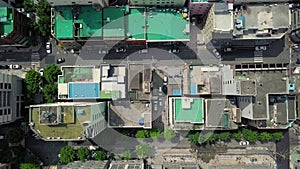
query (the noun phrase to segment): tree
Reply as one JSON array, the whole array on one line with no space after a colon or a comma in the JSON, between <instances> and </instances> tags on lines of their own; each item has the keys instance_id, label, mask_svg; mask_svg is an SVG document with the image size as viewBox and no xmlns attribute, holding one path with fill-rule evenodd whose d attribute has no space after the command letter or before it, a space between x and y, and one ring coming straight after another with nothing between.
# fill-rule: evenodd
<instances>
[{"instance_id":1,"label":"tree","mask_svg":"<svg viewBox=\"0 0 300 169\"><path fill-rule=\"evenodd\" d=\"M72 147L68 146L64 146L66 147L61 148L60 153L60 162L66 164L74 161L75 157L75 151Z\"/></svg>"},{"instance_id":2,"label":"tree","mask_svg":"<svg viewBox=\"0 0 300 169\"><path fill-rule=\"evenodd\" d=\"M150 134L148 130L139 130L136 134L136 138L142 139L147 138L151 135Z\"/></svg>"},{"instance_id":3,"label":"tree","mask_svg":"<svg viewBox=\"0 0 300 169\"><path fill-rule=\"evenodd\" d=\"M231 137L231 134L228 132L223 132L219 134L218 137L221 141L227 142L230 141Z\"/></svg>"},{"instance_id":4,"label":"tree","mask_svg":"<svg viewBox=\"0 0 300 169\"><path fill-rule=\"evenodd\" d=\"M81 147L77 150L77 157L81 160L79 161L84 161L89 158L89 155L90 153L88 149L89 148Z\"/></svg>"},{"instance_id":5,"label":"tree","mask_svg":"<svg viewBox=\"0 0 300 169\"><path fill-rule=\"evenodd\" d=\"M19 129L20 128L16 128L8 132L7 137L7 141L10 143L19 143L22 139L23 141L24 135L24 134L23 130Z\"/></svg>"},{"instance_id":6,"label":"tree","mask_svg":"<svg viewBox=\"0 0 300 169\"><path fill-rule=\"evenodd\" d=\"M240 142L242 139L242 134L239 130L238 132L232 134L232 138L233 138L238 142Z\"/></svg>"},{"instance_id":7,"label":"tree","mask_svg":"<svg viewBox=\"0 0 300 169\"><path fill-rule=\"evenodd\" d=\"M50 4L46 1L38 1L37 5L36 6L36 12L38 17L45 16L50 16L51 12L51 8Z\"/></svg>"},{"instance_id":8,"label":"tree","mask_svg":"<svg viewBox=\"0 0 300 169\"><path fill-rule=\"evenodd\" d=\"M31 163L23 163L20 165L20 169L39 169L39 165Z\"/></svg>"},{"instance_id":9,"label":"tree","mask_svg":"<svg viewBox=\"0 0 300 169\"><path fill-rule=\"evenodd\" d=\"M209 133L203 134L201 133L199 137L198 142L199 144L203 144L205 143L210 144L214 143L217 138L218 138L217 135L211 132L207 132Z\"/></svg>"},{"instance_id":10,"label":"tree","mask_svg":"<svg viewBox=\"0 0 300 169\"><path fill-rule=\"evenodd\" d=\"M176 135L176 132L174 130L167 128L169 129L165 129L164 132L164 136L165 140L171 141Z\"/></svg>"},{"instance_id":11,"label":"tree","mask_svg":"<svg viewBox=\"0 0 300 169\"><path fill-rule=\"evenodd\" d=\"M57 84L48 84L44 86L43 91L44 96L48 104L49 103L53 103L57 100L57 96L58 92Z\"/></svg>"},{"instance_id":12,"label":"tree","mask_svg":"<svg viewBox=\"0 0 300 169\"><path fill-rule=\"evenodd\" d=\"M136 151L135 149L136 155L139 157L137 158L143 159L149 155L150 151L151 150L149 145L147 144L141 144L136 146Z\"/></svg>"},{"instance_id":13,"label":"tree","mask_svg":"<svg viewBox=\"0 0 300 169\"><path fill-rule=\"evenodd\" d=\"M25 76L26 89L29 94L34 95L35 95L39 92L40 88L41 77L39 72L38 72L34 70L31 70L27 72Z\"/></svg>"},{"instance_id":14,"label":"tree","mask_svg":"<svg viewBox=\"0 0 300 169\"><path fill-rule=\"evenodd\" d=\"M58 78L58 75L61 74L61 71L58 66L57 66L53 64L50 64L46 66L44 72L44 76L47 82L50 83L56 83Z\"/></svg>"},{"instance_id":15,"label":"tree","mask_svg":"<svg viewBox=\"0 0 300 169\"><path fill-rule=\"evenodd\" d=\"M259 141L263 142L267 142L271 140L272 139L272 135L266 132L263 132L259 134L258 139Z\"/></svg>"},{"instance_id":16,"label":"tree","mask_svg":"<svg viewBox=\"0 0 300 169\"><path fill-rule=\"evenodd\" d=\"M256 142L258 137L258 133L256 131L252 131L248 129L243 129L242 131L242 135L244 139L248 140L250 143L254 143Z\"/></svg>"},{"instance_id":17,"label":"tree","mask_svg":"<svg viewBox=\"0 0 300 169\"><path fill-rule=\"evenodd\" d=\"M38 22L37 24L39 25L39 29L41 33L42 36L48 36L50 31L51 31L51 18L48 16L41 16L40 18L39 16Z\"/></svg>"},{"instance_id":18,"label":"tree","mask_svg":"<svg viewBox=\"0 0 300 169\"><path fill-rule=\"evenodd\" d=\"M102 161L106 159L106 153L105 152L101 150L97 150L95 153L95 157L94 155L95 160Z\"/></svg>"},{"instance_id":19,"label":"tree","mask_svg":"<svg viewBox=\"0 0 300 169\"><path fill-rule=\"evenodd\" d=\"M129 160L133 157L131 157L131 153L130 150L127 150L123 152L122 155L123 159L128 160Z\"/></svg>"},{"instance_id":20,"label":"tree","mask_svg":"<svg viewBox=\"0 0 300 169\"><path fill-rule=\"evenodd\" d=\"M282 132L276 132L272 134L272 140L277 141L279 141L284 138L284 136Z\"/></svg>"},{"instance_id":21,"label":"tree","mask_svg":"<svg viewBox=\"0 0 300 169\"><path fill-rule=\"evenodd\" d=\"M34 12L35 10L35 6L33 2L33 0L24 0L23 4L24 6L25 11L28 12Z\"/></svg>"},{"instance_id":22,"label":"tree","mask_svg":"<svg viewBox=\"0 0 300 169\"><path fill-rule=\"evenodd\" d=\"M154 129L150 131L150 136L153 140L157 140L158 138L161 134L161 130L157 128L158 129Z\"/></svg>"},{"instance_id":23,"label":"tree","mask_svg":"<svg viewBox=\"0 0 300 169\"><path fill-rule=\"evenodd\" d=\"M200 133L196 132L198 133L192 134L189 135L189 139L191 142L192 143L196 145L200 142L198 142L200 135Z\"/></svg>"}]
</instances>

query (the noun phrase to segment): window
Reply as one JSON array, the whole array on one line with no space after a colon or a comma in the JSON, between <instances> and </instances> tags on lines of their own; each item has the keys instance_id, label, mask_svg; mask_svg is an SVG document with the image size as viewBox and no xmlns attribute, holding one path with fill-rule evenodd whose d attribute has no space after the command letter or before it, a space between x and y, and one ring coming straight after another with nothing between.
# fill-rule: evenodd
<instances>
[{"instance_id":1,"label":"window","mask_svg":"<svg viewBox=\"0 0 300 169\"><path fill-rule=\"evenodd\" d=\"M3 114L3 110L0 110L0 116L4 115Z\"/></svg>"},{"instance_id":2,"label":"window","mask_svg":"<svg viewBox=\"0 0 300 169\"><path fill-rule=\"evenodd\" d=\"M4 115L7 115L7 109L4 109Z\"/></svg>"},{"instance_id":3,"label":"window","mask_svg":"<svg viewBox=\"0 0 300 169\"><path fill-rule=\"evenodd\" d=\"M8 83L8 89L11 89L11 83Z\"/></svg>"},{"instance_id":4,"label":"window","mask_svg":"<svg viewBox=\"0 0 300 169\"><path fill-rule=\"evenodd\" d=\"M8 84L6 82L4 85L4 89L8 89Z\"/></svg>"},{"instance_id":5,"label":"window","mask_svg":"<svg viewBox=\"0 0 300 169\"><path fill-rule=\"evenodd\" d=\"M11 113L11 109L8 109L7 111L9 116Z\"/></svg>"},{"instance_id":6,"label":"window","mask_svg":"<svg viewBox=\"0 0 300 169\"><path fill-rule=\"evenodd\" d=\"M3 83L0 83L0 89L3 89Z\"/></svg>"}]
</instances>

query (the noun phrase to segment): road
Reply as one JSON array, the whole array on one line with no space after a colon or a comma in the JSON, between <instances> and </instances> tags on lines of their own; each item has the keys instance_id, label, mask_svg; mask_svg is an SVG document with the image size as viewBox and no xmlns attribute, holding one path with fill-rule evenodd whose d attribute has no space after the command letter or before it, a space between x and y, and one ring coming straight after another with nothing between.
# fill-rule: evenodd
<instances>
[{"instance_id":1,"label":"road","mask_svg":"<svg viewBox=\"0 0 300 169\"><path fill-rule=\"evenodd\" d=\"M287 154L287 158L283 159L281 159L277 160L277 164L279 169L288 169L290 168L289 155L290 149L289 136L289 132L287 129L284 133L284 138L280 141L276 143L276 152L279 153L285 152Z\"/></svg>"}]
</instances>

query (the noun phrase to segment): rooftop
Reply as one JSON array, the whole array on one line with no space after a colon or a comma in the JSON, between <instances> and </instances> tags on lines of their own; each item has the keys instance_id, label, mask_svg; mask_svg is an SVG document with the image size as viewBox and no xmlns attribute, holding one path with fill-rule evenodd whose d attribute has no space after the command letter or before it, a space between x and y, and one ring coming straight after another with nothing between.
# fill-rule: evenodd
<instances>
[{"instance_id":1,"label":"rooftop","mask_svg":"<svg viewBox=\"0 0 300 169\"><path fill-rule=\"evenodd\" d=\"M146 18L144 17L145 13L145 8L130 8L130 14L128 15L126 15L128 23L127 25L128 27L128 31L125 33L129 33L132 37L129 39L136 40L145 40L146 38L146 33L145 28L146 22Z\"/></svg>"},{"instance_id":2,"label":"rooftop","mask_svg":"<svg viewBox=\"0 0 300 169\"><path fill-rule=\"evenodd\" d=\"M135 102L131 103L130 101L114 101L109 103L108 118L108 120L109 126L114 127L130 128L134 127L134 128L138 127L143 128L152 128L152 119L151 106L147 103Z\"/></svg>"},{"instance_id":3,"label":"rooftop","mask_svg":"<svg viewBox=\"0 0 300 169\"><path fill-rule=\"evenodd\" d=\"M203 99L201 98L191 98L183 97L181 98L174 98L172 102L173 102L173 106L174 108L173 113L174 111L174 116L175 122L180 122L199 123L204 123L204 110Z\"/></svg>"},{"instance_id":4,"label":"rooftop","mask_svg":"<svg viewBox=\"0 0 300 169\"><path fill-rule=\"evenodd\" d=\"M4 7L0 7L0 35L2 36L6 36L12 32L13 30L13 10L12 8Z\"/></svg>"},{"instance_id":5,"label":"rooftop","mask_svg":"<svg viewBox=\"0 0 300 169\"><path fill-rule=\"evenodd\" d=\"M84 162L79 161L75 161L67 164L68 165L62 166L62 169L77 169L81 168L96 169L102 169L106 168L107 164L108 166L108 161L104 160L106 161L100 161L88 160Z\"/></svg>"},{"instance_id":6,"label":"rooftop","mask_svg":"<svg viewBox=\"0 0 300 169\"><path fill-rule=\"evenodd\" d=\"M147 13L147 25L148 23L147 32L147 40L151 41L155 41L174 40L189 41L189 21L183 19L183 14L178 11L174 9L170 9L166 8L168 9L150 9Z\"/></svg>"},{"instance_id":7,"label":"rooftop","mask_svg":"<svg viewBox=\"0 0 300 169\"><path fill-rule=\"evenodd\" d=\"M125 7L121 7L117 8L104 8L103 11L103 34L104 38L112 38L114 37L123 39L125 36Z\"/></svg>"}]
</instances>

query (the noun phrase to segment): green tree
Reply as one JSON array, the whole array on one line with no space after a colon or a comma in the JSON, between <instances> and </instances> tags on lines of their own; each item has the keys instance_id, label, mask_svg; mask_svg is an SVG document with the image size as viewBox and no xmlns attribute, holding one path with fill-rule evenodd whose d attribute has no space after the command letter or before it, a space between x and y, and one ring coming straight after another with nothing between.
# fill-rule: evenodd
<instances>
[{"instance_id":1,"label":"green tree","mask_svg":"<svg viewBox=\"0 0 300 169\"><path fill-rule=\"evenodd\" d=\"M51 29L51 18L48 16L43 16L39 17L38 21L37 25L38 23L39 29L40 31L42 36L49 36Z\"/></svg>"},{"instance_id":2,"label":"green tree","mask_svg":"<svg viewBox=\"0 0 300 169\"><path fill-rule=\"evenodd\" d=\"M20 169L39 169L39 165L31 163L23 163L20 165Z\"/></svg>"},{"instance_id":3,"label":"green tree","mask_svg":"<svg viewBox=\"0 0 300 169\"><path fill-rule=\"evenodd\" d=\"M256 142L258 137L258 133L255 131L254 131L247 129L243 129L242 131L242 135L244 139L245 139L251 143L255 143Z\"/></svg>"},{"instance_id":4,"label":"green tree","mask_svg":"<svg viewBox=\"0 0 300 169\"><path fill-rule=\"evenodd\" d=\"M276 132L272 134L272 140L277 141L279 141L284 138L284 136L282 132Z\"/></svg>"},{"instance_id":5,"label":"green tree","mask_svg":"<svg viewBox=\"0 0 300 169\"><path fill-rule=\"evenodd\" d=\"M19 143L22 139L23 141L24 135L24 134L23 130L19 129L20 128L16 128L8 132L7 136L5 137L7 137L7 141L10 143Z\"/></svg>"},{"instance_id":6,"label":"green tree","mask_svg":"<svg viewBox=\"0 0 300 169\"><path fill-rule=\"evenodd\" d=\"M131 151L129 150L127 150L123 152L122 155L123 159L128 160L130 160L132 158L131 153Z\"/></svg>"},{"instance_id":7,"label":"green tree","mask_svg":"<svg viewBox=\"0 0 300 169\"><path fill-rule=\"evenodd\" d=\"M88 148L84 147L79 147L81 148L77 149L77 157L81 160L79 161L84 161L89 158L89 156L90 152L89 152Z\"/></svg>"},{"instance_id":8,"label":"green tree","mask_svg":"<svg viewBox=\"0 0 300 169\"><path fill-rule=\"evenodd\" d=\"M221 141L227 142L230 141L231 137L231 134L228 132L223 132L219 134L218 137Z\"/></svg>"},{"instance_id":9,"label":"green tree","mask_svg":"<svg viewBox=\"0 0 300 169\"><path fill-rule=\"evenodd\" d=\"M31 70L27 72L25 76L26 89L29 94L31 95L35 95L39 92L40 88L41 77L39 72L38 72L34 70Z\"/></svg>"},{"instance_id":10,"label":"green tree","mask_svg":"<svg viewBox=\"0 0 300 169\"><path fill-rule=\"evenodd\" d=\"M271 140L272 139L272 135L266 132L263 132L259 134L258 139L259 141L263 142L267 142Z\"/></svg>"},{"instance_id":11,"label":"green tree","mask_svg":"<svg viewBox=\"0 0 300 169\"><path fill-rule=\"evenodd\" d=\"M136 138L142 139L147 138L150 136L150 132L147 130L139 130L136 134L136 136L135 134Z\"/></svg>"},{"instance_id":12,"label":"green tree","mask_svg":"<svg viewBox=\"0 0 300 169\"><path fill-rule=\"evenodd\" d=\"M201 133L198 139L198 143L201 144L211 144L215 142L218 137L217 135L211 132L207 132L209 133L203 134Z\"/></svg>"},{"instance_id":13,"label":"green tree","mask_svg":"<svg viewBox=\"0 0 300 169\"><path fill-rule=\"evenodd\" d=\"M74 161L75 159L75 154L76 154L74 149L73 148L69 146L64 146L66 147L61 148L60 153L60 162L66 164Z\"/></svg>"},{"instance_id":14,"label":"green tree","mask_svg":"<svg viewBox=\"0 0 300 169\"><path fill-rule=\"evenodd\" d=\"M58 91L57 84L48 84L44 86L43 90L44 98L46 99L47 103L54 103L57 99Z\"/></svg>"},{"instance_id":15,"label":"green tree","mask_svg":"<svg viewBox=\"0 0 300 169\"><path fill-rule=\"evenodd\" d=\"M50 4L46 1L38 1L37 5L36 6L36 12L38 17L45 16L50 16L51 12L51 8Z\"/></svg>"},{"instance_id":16,"label":"green tree","mask_svg":"<svg viewBox=\"0 0 300 169\"><path fill-rule=\"evenodd\" d=\"M151 149L149 145L147 144L141 144L136 146L136 151L135 149L136 155L139 157L137 158L143 159L149 155Z\"/></svg>"},{"instance_id":17,"label":"green tree","mask_svg":"<svg viewBox=\"0 0 300 169\"><path fill-rule=\"evenodd\" d=\"M200 133L198 132L194 134L190 134L189 136L189 140L192 141L190 142L196 145L200 142L198 142L200 135Z\"/></svg>"},{"instance_id":18,"label":"green tree","mask_svg":"<svg viewBox=\"0 0 300 169\"><path fill-rule=\"evenodd\" d=\"M95 150L95 157L94 155L95 160L102 161L106 159L106 153L105 152L101 150L97 150L96 152Z\"/></svg>"},{"instance_id":19,"label":"green tree","mask_svg":"<svg viewBox=\"0 0 300 169\"><path fill-rule=\"evenodd\" d=\"M158 138L161 134L162 133L160 129L157 128L150 131L150 136L153 140L157 140Z\"/></svg>"},{"instance_id":20,"label":"green tree","mask_svg":"<svg viewBox=\"0 0 300 169\"><path fill-rule=\"evenodd\" d=\"M232 134L232 138L233 138L238 142L240 142L242 139L242 134L239 130L238 132Z\"/></svg>"},{"instance_id":21,"label":"green tree","mask_svg":"<svg viewBox=\"0 0 300 169\"><path fill-rule=\"evenodd\" d=\"M53 64L50 64L46 66L44 70L44 76L47 82L50 83L57 83L58 75L61 74L61 71L59 67Z\"/></svg>"},{"instance_id":22,"label":"green tree","mask_svg":"<svg viewBox=\"0 0 300 169\"><path fill-rule=\"evenodd\" d=\"M170 141L176 136L176 132L173 130L169 128L167 128L168 129L165 129L163 134L164 134L165 141L166 140Z\"/></svg>"},{"instance_id":23,"label":"green tree","mask_svg":"<svg viewBox=\"0 0 300 169\"><path fill-rule=\"evenodd\" d=\"M33 2L33 0L24 0L23 4L24 6L25 11L28 12L34 12L35 10L35 6Z\"/></svg>"}]
</instances>

